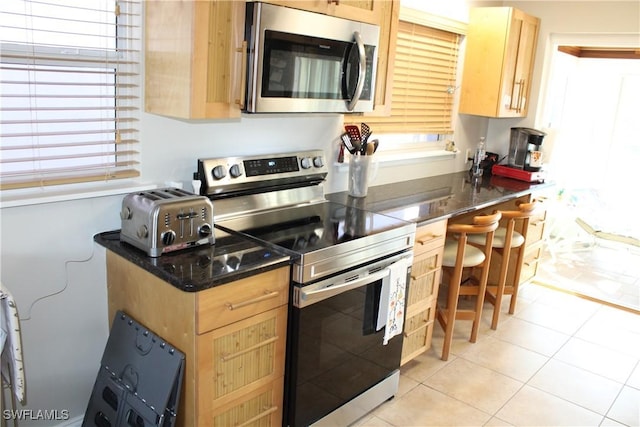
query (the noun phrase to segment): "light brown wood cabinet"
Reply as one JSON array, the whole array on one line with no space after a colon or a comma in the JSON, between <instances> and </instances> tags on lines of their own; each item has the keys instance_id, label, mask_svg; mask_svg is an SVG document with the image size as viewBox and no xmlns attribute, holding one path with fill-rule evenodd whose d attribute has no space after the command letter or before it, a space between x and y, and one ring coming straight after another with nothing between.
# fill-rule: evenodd
<instances>
[{"instance_id":1,"label":"light brown wood cabinet","mask_svg":"<svg viewBox=\"0 0 640 427\"><path fill-rule=\"evenodd\" d=\"M383 10L385 1L377 0L278 0L266 0L263 2L309 11L372 24L380 25L384 14Z\"/></svg>"},{"instance_id":2,"label":"light brown wood cabinet","mask_svg":"<svg viewBox=\"0 0 640 427\"><path fill-rule=\"evenodd\" d=\"M230 118L239 117L243 100L246 51L244 40L245 2L232 0L178 1L149 0L145 4L145 111L156 114L185 119Z\"/></svg>"},{"instance_id":3,"label":"light brown wood cabinet","mask_svg":"<svg viewBox=\"0 0 640 427\"><path fill-rule=\"evenodd\" d=\"M412 266L411 277L407 298L406 317L404 328L404 337L401 364L406 363L430 348L435 318L436 304L441 276L442 258L446 234L447 220L443 220L426 225L417 228L414 249L414 258Z\"/></svg>"},{"instance_id":4,"label":"light brown wood cabinet","mask_svg":"<svg viewBox=\"0 0 640 427\"><path fill-rule=\"evenodd\" d=\"M281 426L282 421L289 268L284 267L198 292L184 292L111 251L107 251L107 276L109 316L110 322L117 310L121 310L186 354L185 373L177 421L177 427L244 425Z\"/></svg>"},{"instance_id":5,"label":"light brown wood cabinet","mask_svg":"<svg viewBox=\"0 0 640 427\"><path fill-rule=\"evenodd\" d=\"M540 20L521 11L510 7L480 7L471 9L467 37L460 100L459 113L491 117L526 117L529 106L533 68Z\"/></svg>"}]
</instances>

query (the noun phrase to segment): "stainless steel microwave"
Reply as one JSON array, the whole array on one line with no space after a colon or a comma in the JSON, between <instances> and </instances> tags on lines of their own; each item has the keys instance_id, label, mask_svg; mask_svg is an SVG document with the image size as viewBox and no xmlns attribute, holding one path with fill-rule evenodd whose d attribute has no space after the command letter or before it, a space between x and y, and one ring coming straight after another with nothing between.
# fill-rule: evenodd
<instances>
[{"instance_id":1,"label":"stainless steel microwave","mask_svg":"<svg viewBox=\"0 0 640 427\"><path fill-rule=\"evenodd\" d=\"M251 113L334 113L365 112L373 110L379 36L380 30L378 26L291 8L257 2L247 2L245 37L248 43L247 85L245 111Z\"/></svg>"}]
</instances>

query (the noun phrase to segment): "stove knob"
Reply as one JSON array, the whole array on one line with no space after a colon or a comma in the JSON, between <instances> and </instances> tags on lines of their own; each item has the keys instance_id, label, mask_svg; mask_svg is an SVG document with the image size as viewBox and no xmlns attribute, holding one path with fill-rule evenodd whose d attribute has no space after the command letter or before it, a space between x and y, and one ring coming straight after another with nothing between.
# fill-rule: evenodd
<instances>
[{"instance_id":1,"label":"stove knob","mask_svg":"<svg viewBox=\"0 0 640 427\"><path fill-rule=\"evenodd\" d=\"M172 230L168 230L170 231L163 232L161 235L161 239L163 243L165 246L169 246L173 244L174 243L176 238L176 233Z\"/></svg>"},{"instance_id":2,"label":"stove knob","mask_svg":"<svg viewBox=\"0 0 640 427\"><path fill-rule=\"evenodd\" d=\"M214 167L212 172L215 179L219 180L225 177L226 177L227 172L225 166L221 165L219 165Z\"/></svg>"},{"instance_id":3,"label":"stove knob","mask_svg":"<svg viewBox=\"0 0 640 427\"><path fill-rule=\"evenodd\" d=\"M231 177L236 178L242 175L242 171L239 165L237 164L233 164L235 165L232 165L229 172L230 172Z\"/></svg>"},{"instance_id":4,"label":"stove knob","mask_svg":"<svg viewBox=\"0 0 640 427\"><path fill-rule=\"evenodd\" d=\"M203 224L199 227L198 232L199 236L204 238L210 236L212 233L212 229L210 225L206 223L204 224Z\"/></svg>"},{"instance_id":5,"label":"stove knob","mask_svg":"<svg viewBox=\"0 0 640 427\"><path fill-rule=\"evenodd\" d=\"M236 256L231 256L227 259L226 264L226 265L230 268L235 271L238 267L240 264L240 259Z\"/></svg>"},{"instance_id":6,"label":"stove knob","mask_svg":"<svg viewBox=\"0 0 640 427\"><path fill-rule=\"evenodd\" d=\"M197 258L196 262L196 266L200 267L201 268L207 268L211 263L211 257L207 255L202 255Z\"/></svg>"},{"instance_id":7,"label":"stove knob","mask_svg":"<svg viewBox=\"0 0 640 427\"><path fill-rule=\"evenodd\" d=\"M148 237L148 230L146 226L147 225L142 225L137 231L136 233L138 238L142 239Z\"/></svg>"},{"instance_id":8,"label":"stove knob","mask_svg":"<svg viewBox=\"0 0 640 427\"><path fill-rule=\"evenodd\" d=\"M319 168L323 166L324 164L322 158L323 157L318 156L313 158L313 163L316 168Z\"/></svg>"},{"instance_id":9,"label":"stove knob","mask_svg":"<svg viewBox=\"0 0 640 427\"><path fill-rule=\"evenodd\" d=\"M311 159L307 157L301 159L301 165L303 169L309 169L311 166Z\"/></svg>"}]
</instances>

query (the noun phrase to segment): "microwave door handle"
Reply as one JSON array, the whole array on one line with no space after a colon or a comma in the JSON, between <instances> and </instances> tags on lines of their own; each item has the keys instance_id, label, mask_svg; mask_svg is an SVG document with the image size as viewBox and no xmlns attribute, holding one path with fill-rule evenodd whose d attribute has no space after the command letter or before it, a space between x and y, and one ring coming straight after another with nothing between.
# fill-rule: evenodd
<instances>
[{"instance_id":1,"label":"microwave door handle","mask_svg":"<svg viewBox=\"0 0 640 427\"><path fill-rule=\"evenodd\" d=\"M356 85L356 89L353 97L347 105L347 110L352 112L359 100L363 90L366 70L366 56L365 51L364 44L361 37L359 32L355 31L354 34L354 38L358 49L359 63L358 80Z\"/></svg>"}]
</instances>

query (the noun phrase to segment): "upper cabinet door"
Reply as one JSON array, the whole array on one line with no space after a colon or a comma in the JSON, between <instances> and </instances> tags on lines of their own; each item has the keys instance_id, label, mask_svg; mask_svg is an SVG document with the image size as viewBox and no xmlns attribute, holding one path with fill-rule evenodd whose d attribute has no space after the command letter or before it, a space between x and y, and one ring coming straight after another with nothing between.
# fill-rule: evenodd
<instances>
[{"instance_id":1,"label":"upper cabinet door","mask_svg":"<svg viewBox=\"0 0 640 427\"><path fill-rule=\"evenodd\" d=\"M244 2L229 0L187 1L169 1L155 0L146 2L145 13L145 111L166 116L188 119L227 118L239 117L243 98L246 52L244 41Z\"/></svg>"},{"instance_id":2,"label":"upper cabinet door","mask_svg":"<svg viewBox=\"0 0 640 427\"><path fill-rule=\"evenodd\" d=\"M516 9L507 7L488 7L471 9L463 71L462 88L459 113L491 117L524 117L528 114L529 99L537 39L540 23L539 19L528 15Z\"/></svg>"}]
</instances>

